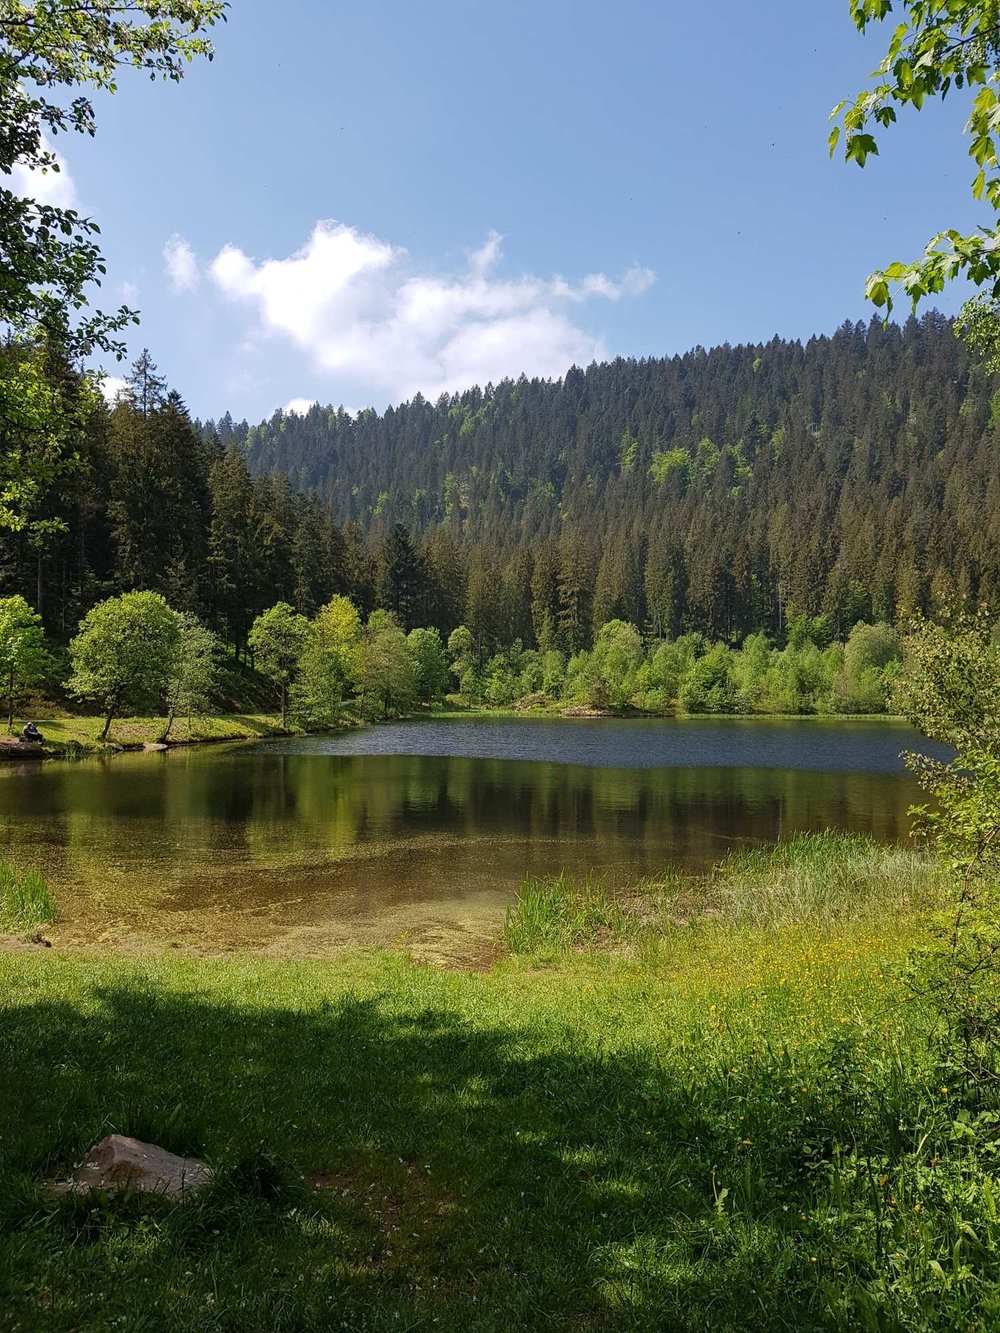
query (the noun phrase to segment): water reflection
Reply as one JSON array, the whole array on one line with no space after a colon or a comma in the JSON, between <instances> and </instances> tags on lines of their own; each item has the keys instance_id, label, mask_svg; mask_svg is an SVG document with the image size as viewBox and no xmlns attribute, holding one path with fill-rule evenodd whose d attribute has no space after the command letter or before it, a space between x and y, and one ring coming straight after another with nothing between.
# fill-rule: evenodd
<instances>
[{"instance_id":1,"label":"water reflection","mask_svg":"<svg viewBox=\"0 0 1000 1333\"><path fill-rule=\"evenodd\" d=\"M41 864L53 878L64 916L60 937L68 941L150 938L160 942L320 953L347 943L394 943L407 934L449 953L455 940L489 935L524 874L597 872L617 881L658 874L668 863L701 870L738 843L774 840L796 830L833 827L865 831L887 841L904 837L914 790L896 758L909 737L897 728L704 724L684 732L675 725L515 723L483 721L384 728L341 738L137 755L0 773L0 818L8 851L17 861ZM783 756L785 767L693 765L683 753L743 758L754 750ZM652 755L673 751L673 766L653 766ZM811 769L819 752L830 771ZM523 757L473 757L513 751Z\"/></svg>"}]
</instances>

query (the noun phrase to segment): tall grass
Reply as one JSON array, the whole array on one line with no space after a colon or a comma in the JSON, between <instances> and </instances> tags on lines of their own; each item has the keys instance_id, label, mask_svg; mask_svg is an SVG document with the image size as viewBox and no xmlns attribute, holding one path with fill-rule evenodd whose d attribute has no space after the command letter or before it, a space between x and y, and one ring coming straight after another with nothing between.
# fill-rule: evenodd
<instances>
[{"instance_id":1,"label":"tall grass","mask_svg":"<svg viewBox=\"0 0 1000 1333\"><path fill-rule=\"evenodd\" d=\"M589 879L578 883L562 875L548 879L528 878L522 886L517 903L506 914L503 933L504 943L510 954L569 951L587 945L598 945L612 940L620 944L635 938L642 930L643 922L634 897L616 893L601 881Z\"/></svg>"},{"instance_id":2,"label":"tall grass","mask_svg":"<svg viewBox=\"0 0 1000 1333\"><path fill-rule=\"evenodd\" d=\"M42 874L34 869L21 872L6 862L0 861L0 931L15 934L27 934L54 920L56 915L55 900Z\"/></svg>"},{"instance_id":3,"label":"tall grass","mask_svg":"<svg viewBox=\"0 0 1000 1333\"><path fill-rule=\"evenodd\" d=\"M703 917L758 932L803 925L836 926L864 919L898 919L922 908L937 905L943 888L935 861L913 848L881 844L869 836L823 832L798 835L776 845L732 853L706 876L685 879L677 876L639 884L627 890L614 890L599 881L574 882L563 875L545 880L527 879L504 924L504 942L510 955L549 954L592 948L629 946L675 929L678 924Z\"/></svg>"},{"instance_id":4,"label":"tall grass","mask_svg":"<svg viewBox=\"0 0 1000 1333\"><path fill-rule=\"evenodd\" d=\"M896 914L936 904L942 890L936 863L927 855L910 847L881 844L869 836L826 832L799 835L771 847L733 852L715 869L706 887L710 898L729 922L761 930L814 921L843 922L873 915Z\"/></svg>"}]
</instances>

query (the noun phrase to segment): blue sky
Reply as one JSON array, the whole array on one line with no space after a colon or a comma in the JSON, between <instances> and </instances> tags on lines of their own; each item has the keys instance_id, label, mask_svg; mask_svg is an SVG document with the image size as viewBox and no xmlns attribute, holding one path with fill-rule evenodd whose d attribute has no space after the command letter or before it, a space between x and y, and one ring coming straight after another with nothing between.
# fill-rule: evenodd
<instances>
[{"instance_id":1,"label":"blue sky","mask_svg":"<svg viewBox=\"0 0 1000 1333\"><path fill-rule=\"evenodd\" d=\"M894 258L912 258L941 226L974 226L962 99L905 115L863 172L826 155L827 115L834 102L861 87L889 36L883 28L862 39L849 20L847 0L709 0L698 6L636 0L509 0L500 7L450 0L341 6L317 0L235 0L228 25L217 31L217 60L194 68L180 88L126 79L118 96L100 101L97 139L60 138L69 191L101 223L109 272L103 302L128 298L143 310L133 349L148 345L162 370L199 416L263 417L294 400L377 406L512 373L555 374L595 356L671 354L693 346L830 332L845 318L868 318L862 287L866 272Z\"/></svg>"}]
</instances>

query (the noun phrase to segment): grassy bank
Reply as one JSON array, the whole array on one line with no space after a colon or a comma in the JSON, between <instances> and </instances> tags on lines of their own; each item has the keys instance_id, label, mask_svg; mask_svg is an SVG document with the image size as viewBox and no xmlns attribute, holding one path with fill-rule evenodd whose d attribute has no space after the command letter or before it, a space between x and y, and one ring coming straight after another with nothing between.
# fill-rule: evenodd
<instances>
[{"instance_id":1,"label":"grassy bank","mask_svg":"<svg viewBox=\"0 0 1000 1333\"><path fill-rule=\"evenodd\" d=\"M567 1329L994 1329L1000 1304L994 1259L1000 1239L990 1153L995 1132L941 1080L929 1052L925 1017L892 968L921 935L916 911L936 890L913 864L878 858L878 887L867 904L857 878L861 847L840 855L842 881L858 891L832 923L812 892L811 848L777 858L775 890L763 862L719 870L711 914L684 912L676 885L611 901L595 886L541 886L507 922L507 956L488 974L436 972L391 955L312 964L106 959L19 953L0 961L0 1329L86 1330ZM96 1137L115 1129L208 1157L219 1170L214 1188L191 1204L45 1198L43 1176L66 1170ZM771 905L740 920L740 876L753 900ZM549 930L553 913L570 928Z\"/></svg>"},{"instance_id":2,"label":"grassy bank","mask_svg":"<svg viewBox=\"0 0 1000 1333\"><path fill-rule=\"evenodd\" d=\"M168 725L166 716L135 717L114 719L106 742L99 739L104 723L103 718L65 714L38 720L47 748L60 752L98 752L105 749L158 743ZM170 743L195 743L207 741L233 741L288 734L282 727L279 715L267 713L253 714L235 713L195 717L190 724L186 718L175 719L169 736ZM18 720L14 729L18 731L24 720Z\"/></svg>"}]
</instances>

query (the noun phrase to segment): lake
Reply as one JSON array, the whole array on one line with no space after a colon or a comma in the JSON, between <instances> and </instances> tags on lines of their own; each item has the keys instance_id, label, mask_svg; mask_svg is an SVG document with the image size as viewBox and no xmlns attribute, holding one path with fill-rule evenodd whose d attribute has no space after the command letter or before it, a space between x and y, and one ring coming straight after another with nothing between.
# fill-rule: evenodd
<instances>
[{"instance_id":1,"label":"lake","mask_svg":"<svg viewBox=\"0 0 1000 1333\"><path fill-rule=\"evenodd\" d=\"M61 911L52 935L62 944L161 945L215 952L248 948L276 955L320 956L356 945L404 945L432 960L481 955L526 874L595 874L619 884L672 867L702 871L737 846L772 841L797 831L831 828L866 832L888 842L907 836L907 809L918 794L899 757L901 749L922 744L909 728L894 722L754 719L597 720L458 718L408 721L342 734L0 768L0 818L6 855L20 865L39 864L50 877Z\"/></svg>"}]
</instances>

